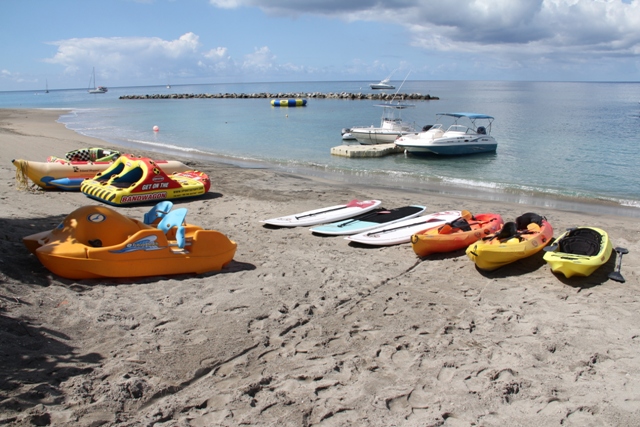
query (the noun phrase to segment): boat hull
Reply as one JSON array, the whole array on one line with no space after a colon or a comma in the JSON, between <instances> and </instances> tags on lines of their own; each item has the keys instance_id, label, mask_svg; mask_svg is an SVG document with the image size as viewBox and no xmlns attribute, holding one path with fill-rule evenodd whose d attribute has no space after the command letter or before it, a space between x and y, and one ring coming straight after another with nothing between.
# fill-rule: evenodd
<instances>
[{"instance_id":1,"label":"boat hull","mask_svg":"<svg viewBox=\"0 0 640 427\"><path fill-rule=\"evenodd\" d=\"M123 215L105 206L85 206L74 211L55 229L23 237L24 244L40 261L49 270L56 275L70 279L115 278L127 278L192 273L198 274L220 270L232 260L236 251L237 244L218 231L206 230L194 225L184 225L186 246L182 249L178 247L176 236L177 227L172 227L166 234L160 229Z\"/></svg>"},{"instance_id":2,"label":"boat hull","mask_svg":"<svg viewBox=\"0 0 640 427\"><path fill-rule=\"evenodd\" d=\"M533 224L529 225L530 233L521 235L522 240L517 238L513 238L503 241L497 238L483 240L479 240L469 245L466 251L467 256L474 262L478 268L483 270L492 271L511 263L531 256L542 250L548 243L553 235L553 228L546 220L542 220L542 225Z\"/></svg>"},{"instance_id":3,"label":"boat hull","mask_svg":"<svg viewBox=\"0 0 640 427\"><path fill-rule=\"evenodd\" d=\"M595 227L579 227L563 233L554 243L555 250L545 252L543 259L548 263L553 273L562 274L567 278L575 276L586 277L590 275L609 260L613 251L612 244L607 233L603 230ZM597 253L591 256L587 255L566 252L562 252L562 241L574 230L591 230L600 236L599 249Z\"/></svg>"},{"instance_id":4,"label":"boat hull","mask_svg":"<svg viewBox=\"0 0 640 427\"><path fill-rule=\"evenodd\" d=\"M352 128L350 133L352 138L357 140L360 144L365 145L387 144L394 143L398 137L408 134L410 131L395 131L379 128Z\"/></svg>"},{"instance_id":5,"label":"boat hull","mask_svg":"<svg viewBox=\"0 0 640 427\"><path fill-rule=\"evenodd\" d=\"M502 217L498 214L488 213L474 215L472 219L468 220L470 230L464 232L461 228L448 229L441 227L425 230L411 236L411 241L412 247L415 253L420 257L425 257L434 253L442 253L451 252L465 248L482 238L496 232L502 227L503 223Z\"/></svg>"},{"instance_id":6,"label":"boat hull","mask_svg":"<svg viewBox=\"0 0 640 427\"><path fill-rule=\"evenodd\" d=\"M408 153L414 155L433 155L452 156L494 152L497 150L497 144L493 138L481 138L469 140L468 139L459 141L438 141L422 144L414 144L396 141L396 145L404 149Z\"/></svg>"}]
</instances>

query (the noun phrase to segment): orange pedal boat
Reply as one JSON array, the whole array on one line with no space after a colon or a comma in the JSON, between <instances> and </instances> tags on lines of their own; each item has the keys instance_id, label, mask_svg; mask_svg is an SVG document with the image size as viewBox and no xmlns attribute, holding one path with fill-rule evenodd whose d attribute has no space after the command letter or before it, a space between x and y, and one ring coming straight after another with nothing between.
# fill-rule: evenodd
<instances>
[{"instance_id":1,"label":"orange pedal boat","mask_svg":"<svg viewBox=\"0 0 640 427\"><path fill-rule=\"evenodd\" d=\"M482 238L500 230L503 224L503 219L499 214L487 213L473 215L467 211L462 211L462 217L440 227L428 229L415 234L411 238L412 247L417 256L424 257L434 253L439 253L450 252L465 248L471 244Z\"/></svg>"},{"instance_id":2,"label":"orange pedal boat","mask_svg":"<svg viewBox=\"0 0 640 427\"><path fill-rule=\"evenodd\" d=\"M125 278L193 273L199 274L219 270L232 261L238 245L220 232L185 223L187 208L171 209L172 203L164 200L146 215L143 222L123 215L106 206L84 206L73 211L55 229L23 237L24 244L41 262L48 269L55 274L70 279L111 278Z\"/></svg>"}]
</instances>

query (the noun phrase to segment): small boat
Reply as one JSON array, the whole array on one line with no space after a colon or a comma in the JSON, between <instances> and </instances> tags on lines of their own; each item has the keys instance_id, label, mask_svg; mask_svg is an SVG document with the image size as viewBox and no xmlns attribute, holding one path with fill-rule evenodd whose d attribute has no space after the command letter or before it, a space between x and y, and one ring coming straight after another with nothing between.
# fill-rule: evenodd
<instances>
[{"instance_id":1,"label":"small boat","mask_svg":"<svg viewBox=\"0 0 640 427\"><path fill-rule=\"evenodd\" d=\"M476 265L479 269L491 271L508 264L533 255L542 250L549 242L553 235L553 228L544 217L534 213L526 213L517 218L515 222L504 223L499 232L483 237L467 247L466 254Z\"/></svg>"},{"instance_id":2,"label":"small boat","mask_svg":"<svg viewBox=\"0 0 640 427\"><path fill-rule=\"evenodd\" d=\"M494 118L488 115L472 113L438 113L436 117L436 122L440 122L446 117L453 118L453 123L445 131L445 124L439 123L429 126L425 126L421 132L406 134L396 139L395 144L407 153L415 155L465 155L490 152L495 152L497 148L497 142L491 135L491 125ZM461 124L463 119L467 124Z\"/></svg>"},{"instance_id":3,"label":"small boat","mask_svg":"<svg viewBox=\"0 0 640 427\"><path fill-rule=\"evenodd\" d=\"M363 145L382 144L394 143L399 136L416 132L415 124L403 121L401 115L402 110L415 107L415 104L405 104L389 102L390 103L377 104L373 106L383 108L380 126L378 127L371 126L367 127L363 126L359 126L350 128L350 135Z\"/></svg>"},{"instance_id":4,"label":"small boat","mask_svg":"<svg viewBox=\"0 0 640 427\"><path fill-rule=\"evenodd\" d=\"M263 220L261 222L272 226L285 227L313 226L318 224L329 223L353 217L376 209L382 202L379 200L360 200L354 199L345 204L336 205L284 216Z\"/></svg>"},{"instance_id":5,"label":"small boat","mask_svg":"<svg viewBox=\"0 0 640 427\"><path fill-rule=\"evenodd\" d=\"M149 158L123 154L105 170L96 174L93 178L86 179L81 183L80 191L90 198L112 205L127 205L165 199L188 198L204 195L209 191L210 185L209 177L203 172L191 170L169 174L161 168L160 164Z\"/></svg>"},{"instance_id":6,"label":"small boat","mask_svg":"<svg viewBox=\"0 0 640 427\"><path fill-rule=\"evenodd\" d=\"M95 68L93 68L92 79L90 80L88 92L92 94L106 93L108 91L107 87L101 86L96 86L95 83L96 82L95 77Z\"/></svg>"},{"instance_id":7,"label":"small boat","mask_svg":"<svg viewBox=\"0 0 640 427\"><path fill-rule=\"evenodd\" d=\"M187 224L185 220L187 209L181 208L167 212L165 204L162 212L154 207L159 214L159 220L147 223L123 215L108 207L102 206L84 206L70 213L56 228L24 237L23 242L30 252L34 254L46 268L56 275L70 279L113 278L125 278L208 272L220 270L234 258L237 244L216 230L205 230L198 226Z\"/></svg>"},{"instance_id":8,"label":"small boat","mask_svg":"<svg viewBox=\"0 0 640 427\"><path fill-rule=\"evenodd\" d=\"M389 77L382 80L378 83L374 83L369 85L371 89L395 89L395 85L390 84L390 77Z\"/></svg>"},{"instance_id":9,"label":"small boat","mask_svg":"<svg viewBox=\"0 0 640 427\"><path fill-rule=\"evenodd\" d=\"M16 178L20 187L28 187L28 180L30 180L35 184L43 189L50 190L60 189L61 188L52 181L68 179L72 180L93 178L97 173L104 171L112 165L113 161L70 161L63 159L49 157L50 161L44 162L29 161L21 159L13 159L12 162L17 169L16 174ZM181 172L188 171L190 168L182 162L176 161L158 160L154 162L167 173Z\"/></svg>"},{"instance_id":10,"label":"small boat","mask_svg":"<svg viewBox=\"0 0 640 427\"><path fill-rule=\"evenodd\" d=\"M568 230L564 233L551 245L544 248L545 253L543 258L550 266L553 273L562 273L567 278L574 276L581 276L585 277L591 275L595 270L608 261L613 251L612 244L607 233L602 229L594 227L577 227Z\"/></svg>"},{"instance_id":11,"label":"small boat","mask_svg":"<svg viewBox=\"0 0 640 427\"><path fill-rule=\"evenodd\" d=\"M499 214L491 213L485 213L473 215L467 211L462 211L461 217L444 225L419 232L411 236L412 247L417 256L424 257L434 253L442 253L455 251L461 249L466 248L471 244L484 237L499 231L503 224L502 218Z\"/></svg>"},{"instance_id":12,"label":"small boat","mask_svg":"<svg viewBox=\"0 0 640 427\"><path fill-rule=\"evenodd\" d=\"M370 230L384 225L388 225L412 218L424 213L427 207L418 205L412 205L391 209L379 208L364 214L347 219L313 227L309 230L315 234L332 235L344 235L355 234Z\"/></svg>"},{"instance_id":13,"label":"small boat","mask_svg":"<svg viewBox=\"0 0 640 427\"><path fill-rule=\"evenodd\" d=\"M427 229L441 226L461 216L461 211L445 211L419 216L388 225L384 225L374 229L345 237L349 241L372 246L390 246L410 242L411 236L414 234Z\"/></svg>"}]
</instances>

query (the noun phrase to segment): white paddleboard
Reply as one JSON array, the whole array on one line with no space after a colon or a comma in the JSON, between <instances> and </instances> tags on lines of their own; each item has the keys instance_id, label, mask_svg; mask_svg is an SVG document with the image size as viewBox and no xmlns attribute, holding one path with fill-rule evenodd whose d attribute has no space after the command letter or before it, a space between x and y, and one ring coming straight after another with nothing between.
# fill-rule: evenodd
<instances>
[{"instance_id":1,"label":"white paddleboard","mask_svg":"<svg viewBox=\"0 0 640 427\"><path fill-rule=\"evenodd\" d=\"M381 200L366 200L362 201L356 200L352 200L346 204L327 207L294 214L260 221L263 223L276 226L285 227L289 227L310 226L338 221L368 212L376 208L381 204Z\"/></svg>"},{"instance_id":2,"label":"white paddleboard","mask_svg":"<svg viewBox=\"0 0 640 427\"><path fill-rule=\"evenodd\" d=\"M370 212L347 219L312 227L310 231L317 234L332 235L344 235L355 234L381 227L381 226L399 222L416 217L422 214L426 211L426 207L419 205L411 205L393 209L377 208Z\"/></svg>"},{"instance_id":3,"label":"white paddleboard","mask_svg":"<svg viewBox=\"0 0 640 427\"><path fill-rule=\"evenodd\" d=\"M345 237L348 240L364 244L378 246L384 246L400 244L409 242L412 235L420 231L441 226L460 217L462 211L444 211L427 215L417 217L357 234Z\"/></svg>"}]
</instances>

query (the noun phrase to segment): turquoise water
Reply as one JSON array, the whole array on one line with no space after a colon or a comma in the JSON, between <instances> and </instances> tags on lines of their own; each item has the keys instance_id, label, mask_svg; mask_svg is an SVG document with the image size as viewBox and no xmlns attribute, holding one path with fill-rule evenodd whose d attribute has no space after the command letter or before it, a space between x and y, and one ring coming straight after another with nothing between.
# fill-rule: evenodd
<instances>
[{"instance_id":1,"label":"turquoise water","mask_svg":"<svg viewBox=\"0 0 640 427\"><path fill-rule=\"evenodd\" d=\"M313 82L175 86L112 88L105 94L89 94L84 90L52 90L49 94L29 92L0 92L0 108L70 108L74 111L60 119L68 128L121 145L197 157L206 155L245 166L281 168L290 171L329 176L340 180L381 184L400 188L477 195L499 200L546 203L551 199L626 208L625 215L640 216L640 169L637 165L640 155L640 83L409 81L398 92L429 94L441 99L415 102L416 107L405 111L402 117L420 126L432 124L438 112L475 112L495 116L491 134L499 141L496 154L448 158L415 158L397 155L373 159L349 159L330 155L330 148L342 144L340 129L360 125L379 125L381 109L372 107L377 101L322 99L309 99L307 107L291 108L270 107L270 99L217 99L119 100L122 95L181 93L276 93L280 92L371 93L367 82ZM156 124L161 131L152 132Z\"/></svg>"}]
</instances>

